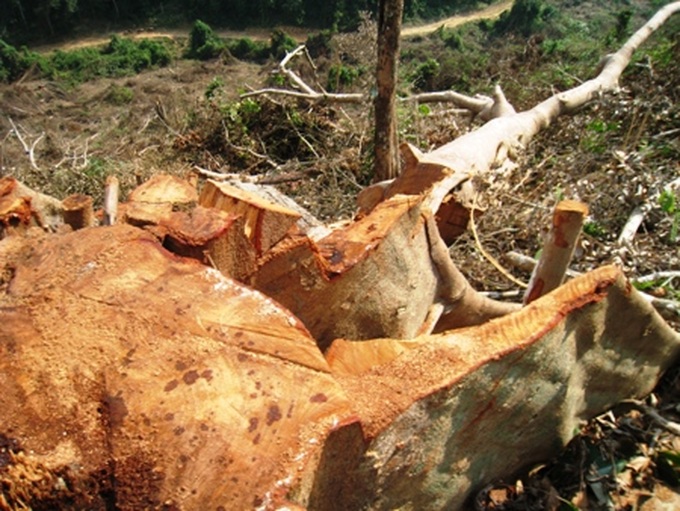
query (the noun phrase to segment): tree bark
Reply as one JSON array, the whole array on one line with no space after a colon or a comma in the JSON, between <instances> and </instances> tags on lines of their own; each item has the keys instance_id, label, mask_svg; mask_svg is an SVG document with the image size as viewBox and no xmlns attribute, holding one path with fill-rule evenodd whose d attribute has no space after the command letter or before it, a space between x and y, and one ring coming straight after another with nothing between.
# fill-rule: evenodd
<instances>
[{"instance_id":1,"label":"tree bark","mask_svg":"<svg viewBox=\"0 0 680 511\"><path fill-rule=\"evenodd\" d=\"M381 181L395 178L399 172L398 140L397 131L396 104L396 91L399 49L399 42L404 4L403 0L380 0L378 15L378 52L376 76L377 95L375 99L375 129L374 144L375 166L375 181Z\"/></svg>"}]
</instances>

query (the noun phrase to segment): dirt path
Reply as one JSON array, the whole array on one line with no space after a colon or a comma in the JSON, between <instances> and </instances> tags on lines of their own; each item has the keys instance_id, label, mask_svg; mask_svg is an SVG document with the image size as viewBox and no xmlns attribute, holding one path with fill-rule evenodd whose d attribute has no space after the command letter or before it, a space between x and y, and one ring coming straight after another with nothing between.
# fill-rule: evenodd
<instances>
[{"instance_id":1,"label":"dirt path","mask_svg":"<svg viewBox=\"0 0 680 511\"><path fill-rule=\"evenodd\" d=\"M190 26L174 29L165 29L157 31L152 30L112 32L102 35L80 38L71 42L38 47L33 50L45 53L58 49L65 51L91 46L106 44L114 34L134 39L153 38L176 38L187 37L190 31ZM504 11L510 8L514 0L506 0L475 12L445 18L432 23L414 26L404 26L401 33L402 37L411 37L428 34L442 27L452 28L468 22L483 19L495 19ZM229 30L216 30L215 32L222 38L236 39L246 37L256 40L268 40L272 29L259 29L255 28L241 31ZM309 33L302 28L296 27L279 27L290 36L301 42L305 41Z\"/></svg>"},{"instance_id":2,"label":"dirt path","mask_svg":"<svg viewBox=\"0 0 680 511\"><path fill-rule=\"evenodd\" d=\"M420 35L424 35L433 32L441 27L448 28L453 28L469 22L484 19L494 19L500 16L502 12L508 9L512 6L514 0L505 0L505 1L494 4L484 9L471 13L454 16L423 25L411 26L406 26L402 28L401 37L412 37Z\"/></svg>"}]
</instances>

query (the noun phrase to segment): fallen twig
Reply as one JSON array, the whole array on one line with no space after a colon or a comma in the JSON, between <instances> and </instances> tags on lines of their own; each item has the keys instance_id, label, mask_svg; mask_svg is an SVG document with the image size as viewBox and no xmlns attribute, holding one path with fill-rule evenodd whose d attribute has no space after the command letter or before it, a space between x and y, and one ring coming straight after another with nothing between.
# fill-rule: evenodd
<instances>
[{"instance_id":1,"label":"fallen twig","mask_svg":"<svg viewBox=\"0 0 680 511\"><path fill-rule=\"evenodd\" d=\"M656 423L668 431L676 435L680 435L680 424L669 420L664 417L654 408L641 401L633 399L630 399L620 402L624 405L631 405L635 408L648 416Z\"/></svg>"}]
</instances>

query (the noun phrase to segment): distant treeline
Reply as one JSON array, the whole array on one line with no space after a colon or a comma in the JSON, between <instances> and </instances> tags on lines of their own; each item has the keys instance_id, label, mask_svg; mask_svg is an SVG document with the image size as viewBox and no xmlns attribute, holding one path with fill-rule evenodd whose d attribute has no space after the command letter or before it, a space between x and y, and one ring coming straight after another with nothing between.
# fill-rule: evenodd
<instances>
[{"instance_id":1,"label":"distant treeline","mask_svg":"<svg viewBox=\"0 0 680 511\"><path fill-rule=\"evenodd\" d=\"M375 12L378 0L3 0L4 7L0 10L0 37L14 44L22 44L67 35L77 28L90 24L127 26L149 24L162 26L192 22L197 19L209 20L212 26L236 27L255 26L272 26L278 24L340 29L351 29L357 22L361 11ZM486 5L498 0L405 0L405 18L431 18Z\"/></svg>"}]
</instances>

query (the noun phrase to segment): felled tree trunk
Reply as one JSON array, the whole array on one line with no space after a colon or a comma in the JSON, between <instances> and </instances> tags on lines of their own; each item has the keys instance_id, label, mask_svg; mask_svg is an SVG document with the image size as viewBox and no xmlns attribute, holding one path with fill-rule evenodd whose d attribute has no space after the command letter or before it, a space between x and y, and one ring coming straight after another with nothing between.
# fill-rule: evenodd
<instances>
[{"instance_id":1,"label":"felled tree trunk","mask_svg":"<svg viewBox=\"0 0 680 511\"><path fill-rule=\"evenodd\" d=\"M626 395L644 395L651 391L661 372L676 360L680 351L680 335L670 329L615 267L606 267L573 280L517 312L478 326L405 341L387 339L358 342L335 340L327 354L332 372L345 390L359 415L367 441L366 451L347 474L349 492L338 488L323 495L326 502L334 502L334 509L416 509L420 510L471 509L470 496L488 483L538 461L565 445L581 422L614 405Z\"/></svg>"},{"instance_id":2,"label":"felled tree trunk","mask_svg":"<svg viewBox=\"0 0 680 511\"><path fill-rule=\"evenodd\" d=\"M154 236L128 224L104 228L86 228L69 234L13 236L0 242L0 435L0 505L6 508L153 509L299 509L322 510L465 509L467 498L488 481L550 455L569 439L578 423L622 399L648 393L663 370L678 358L680 339L612 266L575 279L517 312L478 326L405 340L334 341L325 359L301 322L270 299L192 260L183 260L163 249ZM345 310L335 305L339 318Z\"/></svg>"},{"instance_id":3,"label":"felled tree trunk","mask_svg":"<svg viewBox=\"0 0 680 511\"><path fill-rule=\"evenodd\" d=\"M615 53L605 57L595 77L570 90L558 93L526 111L513 113L504 100L491 100L485 113L491 118L495 107L497 115L481 127L462 136L426 154L421 153L414 148L406 148L405 158L406 162L401 174L394 180L377 184L363 192L359 203L363 213L367 213L381 201L398 194L418 194L427 191L430 198L428 207L434 215L438 212L443 201L453 195L457 203L470 211L475 193L470 177L488 172L492 169L507 168L538 132L548 126L560 115L571 113L602 94L617 89L620 76L639 46L672 15L680 10L680 2L672 2L663 7ZM482 104L473 106L474 111L485 108ZM440 222L447 222L449 218L440 216Z\"/></svg>"}]
</instances>

